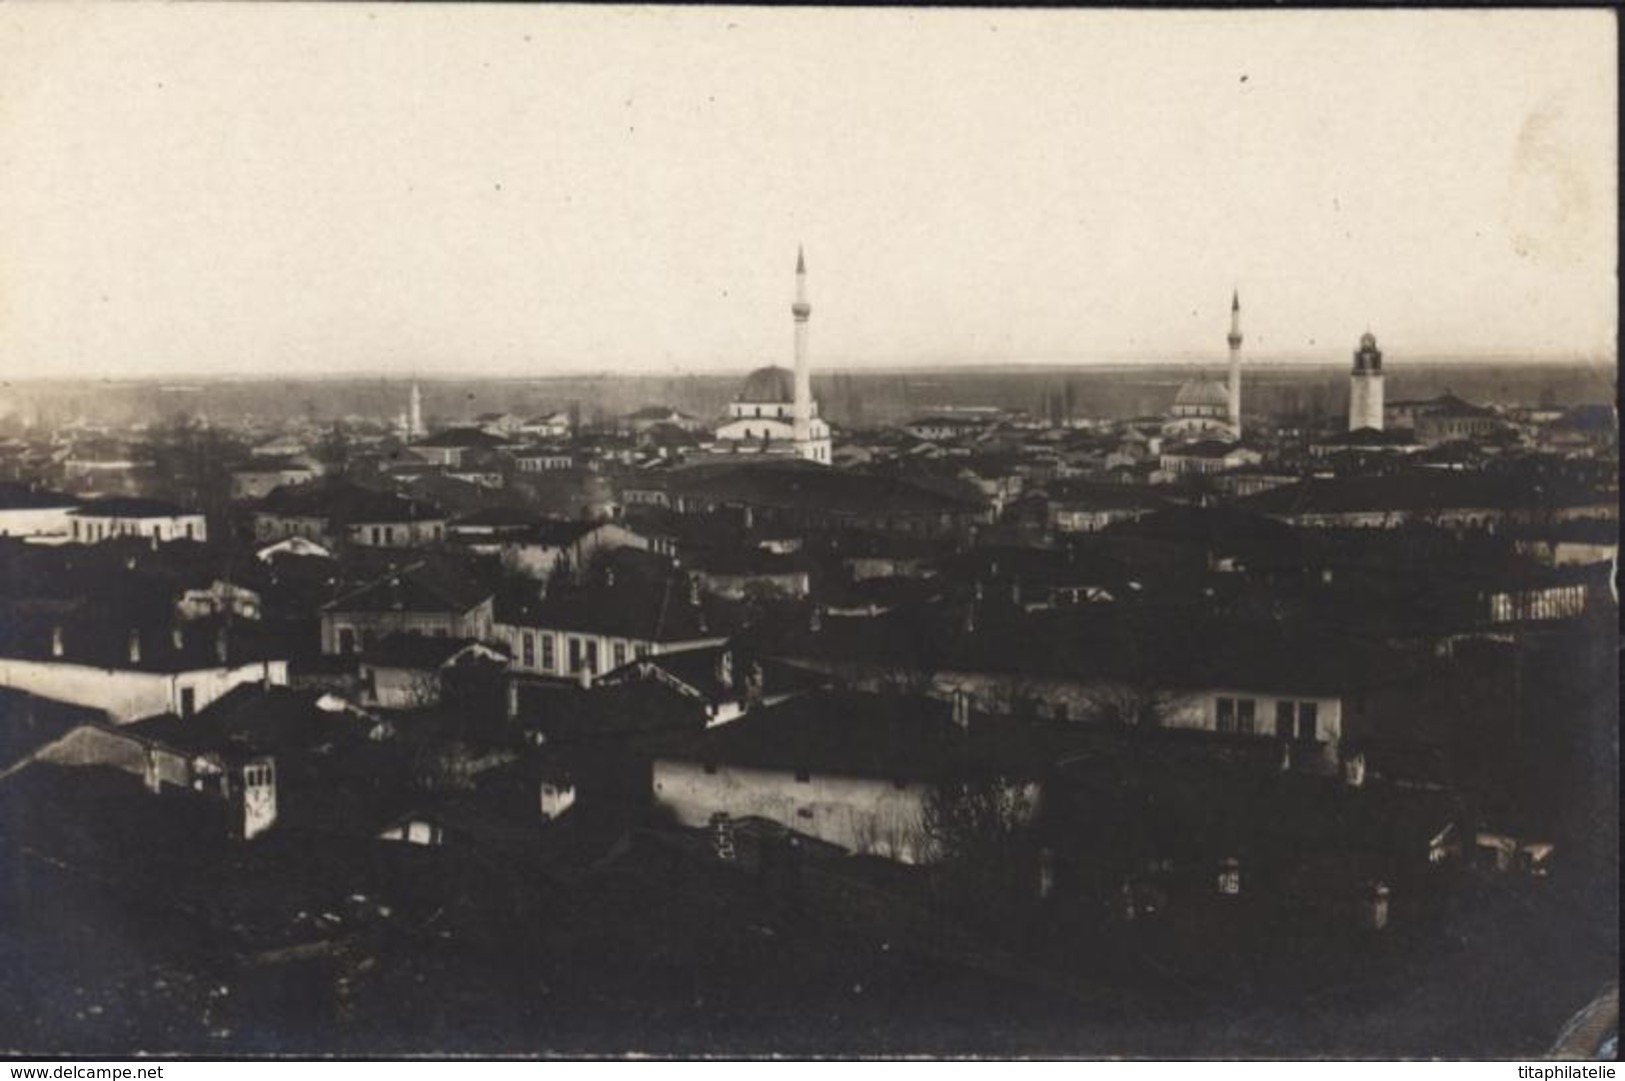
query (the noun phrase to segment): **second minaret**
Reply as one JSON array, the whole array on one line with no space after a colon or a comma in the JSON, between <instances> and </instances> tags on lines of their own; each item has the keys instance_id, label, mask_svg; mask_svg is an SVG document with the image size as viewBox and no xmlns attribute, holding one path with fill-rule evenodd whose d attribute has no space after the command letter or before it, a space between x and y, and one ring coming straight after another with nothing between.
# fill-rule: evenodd
<instances>
[{"instance_id":1,"label":"second minaret","mask_svg":"<svg viewBox=\"0 0 1625 1081\"><path fill-rule=\"evenodd\" d=\"M793 438L798 451L804 456L810 437L811 404L810 373L807 352L807 334L811 308L807 298L804 252L799 247L796 268L796 292L792 310L794 321L794 377Z\"/></svg>"}]
</instances>

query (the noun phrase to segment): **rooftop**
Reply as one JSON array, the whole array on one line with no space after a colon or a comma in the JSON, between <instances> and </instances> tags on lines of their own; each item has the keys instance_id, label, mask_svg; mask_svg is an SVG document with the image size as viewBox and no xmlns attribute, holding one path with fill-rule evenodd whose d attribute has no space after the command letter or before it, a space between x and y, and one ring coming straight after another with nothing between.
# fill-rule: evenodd
<instances>
[{"instance_id":1,"label":"rooftop","mask_svg":"<svg viewBox=\"0 0 1625 1081\"><path fill-rule=\"evenodd\" d=\"M193 513L171 503L152 499L129 497L108 496L92 500L81 505L72 512L75 516L120 518L131 519L169 518Z\"/></svg>"},{"instance_id":2,"label":"rooftop","mask_svg":"<svg viewBox=\"0 0 1625 1081\"><path fill-rule=\"evenodd\" d=\"M494 448L508 445L508 441L478 428L468 427L457 427L443 430L416 442L412 446L439 449L465 449Z\"/></svg>"},{"instance_id":3,"label":"rooftop","mask_svg":"<svg viewBox=\"0 0 1625 1081\"><path fill-rule=\"evenodd\" d=\"M386 573L365 585L328 603L323 610L340 611L396 611L465 613L491 597L490 591L451 569L419 562Z\"/></svg>"}]
</instances>

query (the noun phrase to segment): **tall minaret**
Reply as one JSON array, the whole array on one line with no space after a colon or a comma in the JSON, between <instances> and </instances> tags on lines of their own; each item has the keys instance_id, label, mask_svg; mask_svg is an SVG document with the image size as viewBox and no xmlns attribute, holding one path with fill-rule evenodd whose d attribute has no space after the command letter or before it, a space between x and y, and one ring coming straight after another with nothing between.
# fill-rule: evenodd
<instances>
[{"instance_id":1,"label":"tall minaret","mask_svg":"<svg viewBox=\"0 0 1625 1081\"><path fill-rule=\"evenodd\" d=\"M1240 326L1239 290L1233 290L1230 330L1228 336L1229 362L1227 391L1228 395L1228 419L1235 437L1238 441L1242 435L1241 408L1241 348L1243 339Z\"/></svg>"},{"instance_id":2,"label":"tall minaret","mask_svg":"<svg viewBox=\"0 0 1625 1081\"><path fill-rule=\"evenodd\" d=\"M414 381L410 394L407 424L407 438L414 440L420 438L424 435L422 416L422 403L419 385Z\"/></svg>"},{"instance_id":3,"label":"tall minaret","mask_svg":"<svg viewBox=\"0 0 1625 1081\"><path fill-rule=\"evenodd\" d=\"M811 437L811 404L810 373L807 354L807 333L811 307L807 300L804 252L799 247L796 269L796 298L792 306L795 327L794 346L794 390L793 437L800 457L808 457L807 447Z\"/></svg>"}]
</instances>

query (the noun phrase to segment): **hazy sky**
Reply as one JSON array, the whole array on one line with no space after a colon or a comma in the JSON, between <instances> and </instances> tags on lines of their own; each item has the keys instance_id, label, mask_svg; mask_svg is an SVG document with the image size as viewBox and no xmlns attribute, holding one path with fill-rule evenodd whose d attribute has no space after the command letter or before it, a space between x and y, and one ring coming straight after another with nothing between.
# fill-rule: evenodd
<instances>
[{"instance_id":1,"label":"hazy sky","mask_svg":"<svg viewBox=\"0 0 1625 1081\"><path fill-rule=\"evenodd\" d=\"M829 365L1015 360L1105 360L1222 355L1232 284L1241 287L1248 347L1266 355L1345 359L1368 325L1389 354L1550 352L1612 360L1616 320L1616 71L1610 12L1070 12L341 6L0 5L0 367L9 375L489 371L498 374L745 367L790 359L792 270L798 241L808 250L814 362Z\"/></svg>"}]
</instances>

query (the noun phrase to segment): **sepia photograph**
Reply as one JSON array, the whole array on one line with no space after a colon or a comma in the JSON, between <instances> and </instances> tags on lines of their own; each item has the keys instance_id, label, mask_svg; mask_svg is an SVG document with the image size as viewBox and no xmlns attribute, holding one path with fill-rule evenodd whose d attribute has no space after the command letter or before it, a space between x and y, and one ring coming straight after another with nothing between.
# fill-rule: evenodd
<instances>
[{"instance_id":1,"label":"sepia photograph","mask_svg":"<svg viewBox=\"0 0 1625 1081\"><path fill-rule=\"evenodd\" d=\"M1618 37L1614 10L1072 9L343 3L22 3L0 3L0 1057L17 1060L923 1060L1612 1062L1617 1056L1619 958Z\"/></svg>"}]
</instances>

